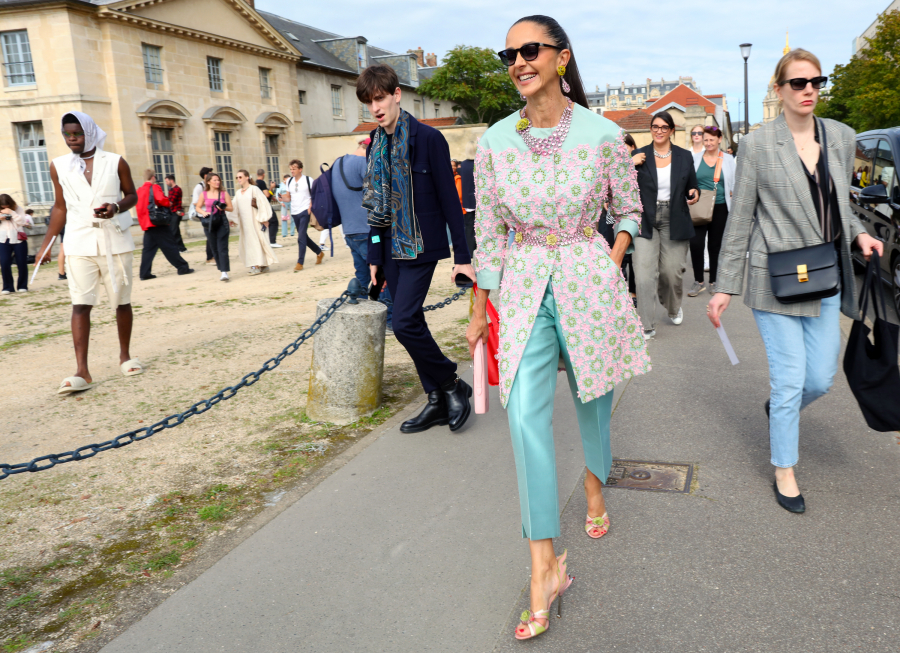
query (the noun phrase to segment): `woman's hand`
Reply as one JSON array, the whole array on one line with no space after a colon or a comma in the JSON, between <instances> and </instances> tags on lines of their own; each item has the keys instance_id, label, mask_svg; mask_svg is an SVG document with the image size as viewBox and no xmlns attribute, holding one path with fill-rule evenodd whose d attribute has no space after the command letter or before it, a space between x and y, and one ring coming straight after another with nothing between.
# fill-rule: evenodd
<instances>
[{"instance_id":1,"label":"woman's hand","mask_svg":"<svg viewBox=\"0 0 900 653\"><path fill-rule=\"evenodd\" d=\"M646 158L646 153L640 153L633 155L633 163L636 167L641 165L645 162Z\"/></svg>"},{"instance_id":2,"label":"woman's hand","mask_svg":"<svg viewBox=\"0 0 900 653\"><path fill-rule=\"evenodd\" d=\"M713 297L709 302L707 308L707 314L713 325L717 328L721 327L720 318L721 316L730 304L731 295L724 293L715 293Z\"/></svg>"},{"instance_id":3,"label":"woman's hand","mask_svg":"<svg viewBox=\"0 0 900 653\"><path fill-rule=\"evenodd\" d=\"M486 345L488 340L489 331L487 318L484 309L481 311L475 310L466 330L466 338L469 344L470 356L474 360L476 343L480 340Z\"/></svg>"},{"instance_id":4,"label":"woman's hand","mask_svg":"<svg viewBox=\"0 0 900 653\"><path fill-rule=\"evenodd\" d=\"M234 222L229 220L229 224L231 227L235 227L238 226L237 223Z\"/></svg>"},{"instance_id":5,"label":"woman's hand","mask_svg":"<svg viewBox=\"0 0 900 653\"><path fill-rule=\"evenodd\" d=\"M862 252L866 260L869 261L873 250L878 252L879 256L883 256L883 247L884 243L880 240L874 238L867 233L860 233L856 239L856 243Z\"/></svg>"},{"instance_id":6,"label":"woman's hand","mask_svg":"<svg viewBox=\"0 0 900 653\"><path fill-rule=\"evenodd\" d=\"M687 202L688 205L692 205L698 202L700 197L698 189L691 189L688 193L689 198Z\"/></svg>"}]
</instances>

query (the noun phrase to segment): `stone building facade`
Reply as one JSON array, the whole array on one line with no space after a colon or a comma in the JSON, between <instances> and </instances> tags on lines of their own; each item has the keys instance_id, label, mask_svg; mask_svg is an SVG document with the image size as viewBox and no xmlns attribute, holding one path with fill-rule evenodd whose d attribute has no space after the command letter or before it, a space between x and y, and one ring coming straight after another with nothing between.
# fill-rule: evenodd
<instances>
[{"instance_id":1,"label":"stone building facade","mask_svg":"<svg viewBox=\"0 0 900 653\"><path fill-rule=\"evenodd\" d=\"M700 94L701 91L691 76L679 76L678 80L662 80L654 81L649 78L642 82L627 84L623 82L618 86L607 85L605 90L601 91L599 86L595 86L595 91L587 94L589 106L596 113L603 113L607 110L623 110L643 108L649 105L681 85L685 86Z\"/></svg>"}]
</instances>

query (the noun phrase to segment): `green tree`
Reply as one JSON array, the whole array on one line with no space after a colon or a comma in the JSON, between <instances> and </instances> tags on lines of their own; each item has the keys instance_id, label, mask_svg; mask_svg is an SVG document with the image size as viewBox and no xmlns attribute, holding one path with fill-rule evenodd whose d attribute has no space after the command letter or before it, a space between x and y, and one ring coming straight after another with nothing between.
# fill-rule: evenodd
<instances>
[{"instance_id":1,"label":"green tree","mask_svg":"<svg viewBox=\"0 0 900 653\"><path fill-rule=\"evenodd\" d=\"M868 40L868 44L845 65L837 65L831 77L831 98L817 106L817 114L823 117L839 120L848 124L858 132L900 125L900 9L881 15L881 22L874 36Z\"/></svg>"},{"instance_id":2,"label":"green tree","mask_svg":"<svg viewBox=\"0 0 900 653\"><path fill-rule=\"evenodd\" d=\"M431 78L419 84L418 90L421 94L436 99L454 102L454 109L464 112L464 122L492 124L518 110L522 105L515 87L508 75L507 68L493 51L487 48L459 45L451 50L444 58L441 67L436 70Z\"/></svg>"}]
</instances>

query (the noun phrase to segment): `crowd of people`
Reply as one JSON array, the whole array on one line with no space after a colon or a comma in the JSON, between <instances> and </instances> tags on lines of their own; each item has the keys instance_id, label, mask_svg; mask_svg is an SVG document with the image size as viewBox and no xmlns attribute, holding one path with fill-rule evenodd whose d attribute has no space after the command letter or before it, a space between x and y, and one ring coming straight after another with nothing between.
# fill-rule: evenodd
<instances>
[{"instance_id":1,"label":"crowd of people","mask_svg":"<svg viewBox=\"0 0 900 653\"><path fill-rule=\"evenodd\" d=\"M498 394L507 413L518 482L523 537L528 539L532 563L530 608L515 631L516 639L533 639L549 628L549 610L572 583L566 553L556 556L553 539L561 535L552 421L558 372L566 372L585 454L586 536L597 541L607 533L611 523L602 492L612 464L609 428L615 384L652 371L647 342L655 336L661 308L676 327L683 322L683 275L690 255L693 277L689 298L709 288L708 318L716 328L732 297L745 291L768 356L771 392L766 404L776 500L787 511L802 513L806 505L796 480L800 411L831 388L840 348L839 313L858 318L857 287L850 256L854 247L866 258L884 249L851 212L848 199L855 134L848 126L813 115L824 78L817 57L802 49L791 50L779 62L773 79L784 113L743 139L737 160L722 148L722 132L712 124L691 128L690 150L674 144L675 120L666 110L652 115L649 144L640 148L613 123L590 111L570 40L556 19L538 15L520 19L509 30L500 57L525 104L522 110L492 125L460 162L451 160L446 138L402 109L400 81L391 66L373 63L359 75L355 92L379 126L332 166L332 189L357 279L373 298L389 299L392 331L411 358L428 401L419 413L399 426L403 433L419 433L443 424L458 432L470 418L472 390L430 333L423 308L438 261L453 257L452 280L469 277L478 287L466 335L473 358L479 342L489 343L488 302L499 294ZM122 374L140 374L144 368L130 354L132 236L118 216L136 206L145 239L139 278L148 280L157 249L184 275L192 272L181 256L174 226L182 216L181 191L170 177L166 197L150 169L136 190L125 159L102 150L105 135L87 115L73 111L62 117L62 132L72 154L54 159L50 170L57 196L43 245L67 227L65 269L72 299L76 373L61 382L60 394L82 391L93 385L86 361L91 312L102 284L116 309ZM231 227L239 229L239 258L254 276L273 265L278 218L271 203L279 203L282 237L295 228L299 247L295 270L303 270L307 248L321 264L325 251L309 235L312 183L299 160L290 161L290 174L266 184L263 171L238 170L236 196L230 197L218 172L203 167L187 214L200 220L207 236L207 258L229 279L228 239ZM841 272L838 286L815 294L775 295L768 258L824 244ZM0 262L9 260L24 216L9 196L0 196ZM4 292L13 279L4 267Z\"/></svg>"}]
</instances>

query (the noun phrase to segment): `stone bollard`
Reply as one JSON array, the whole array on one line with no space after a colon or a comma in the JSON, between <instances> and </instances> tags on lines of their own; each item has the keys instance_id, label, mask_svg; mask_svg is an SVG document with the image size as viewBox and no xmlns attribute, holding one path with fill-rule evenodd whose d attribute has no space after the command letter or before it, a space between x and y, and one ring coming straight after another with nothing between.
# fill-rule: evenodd
<instances>
[{"instance_id":1,"label":"stone bollard","mask_svg":"<svg viewBox=\"0 0 900 653\"><path fill-rule=\"evenodd\" d=\"M321 328L314 337L306 413L312 420L329 422L341 425L351 423L375 411L381 405L387 306L376 301L361 301L357 304L344 303ZM317 316L321 316L335 300L333 298L320 300L317 306Z\"/></svg>"}]
</instances>

